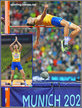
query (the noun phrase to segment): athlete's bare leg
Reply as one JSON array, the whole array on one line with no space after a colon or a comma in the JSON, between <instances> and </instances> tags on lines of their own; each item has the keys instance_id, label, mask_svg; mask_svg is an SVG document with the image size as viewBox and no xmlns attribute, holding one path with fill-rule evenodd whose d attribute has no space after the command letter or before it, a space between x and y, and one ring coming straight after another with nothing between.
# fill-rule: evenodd
<instances>
[{"instance_id":1,"label":"athlete's bare leg","mask_svg":"<svg viewBox=\"0 0 82 108\"><path fill-rule=\"evenodd\" d=\"M73 40L78 34L81 30L82 29L78 26L72 23L69 25L69 22L63 19L61 22L61 25L64 26L64 45L66 45L65 49L63 46L63 43L61 43L61 47L62 51L68 50L68 46L67 48L68 43L71 44L73 43ZM70 35L70 37L68 37L69 33L69 29L73 29L73 30ZM63 42L62 40L61 42Z\"/></svg>"},{"instance_id":2,"label":"athlete's bare leg","mask_svg":"<svg viewBox=\"0 0 82 108\"><path fill-rule=\"evenodd\" d=\"M64 36L68 36L69 32L69 22L63 19L61 22L61 25L64 26Z\"/></svg>"},{"instance_id":3,"label":"athlete's bare leg","mask_svg":"<svg viewBox=\"0 0 82 108\"><path fill-rule=\"evenodd\" d=\"M64 36L68 36L69 32L69 29L73 29L74 31L71 32L70 37L74 39L76 35L77 37L78 34L81 30L81 28L73 23L72 22L70 26L69 23L69 22L63 19L61 22L61 25L64 26Z\"/></svg>"},{"instance_id":4,"label":"athlete's bare leg","mask_svg":"<svg viewBox=\"0 0 82 108\"><path fill-rule=\"evenodd\" d=\"M61 22L61 24L64 28L64 45L66 45L67 46L70 39L70 37L68 37L69 33L69 22L63 19Z\"/></svg>"},{"instance_id":5,"label":"athlete's bare leg","mask_svg":"<svg viewBox=\"0 0 82 108\"><path fill-rule=\"evenodd\" d=\"M61 22L61 25L64 26L64 37L67 37L69 34L69 29L73 29L73 30L70 35L71 40L68 42L71 43L72 41L78 34L81 30L82 29L78 26L72 23L69 25L69 22L63 19Z\"/></svg>"},{"instance_id":6,"label":"athlete's bare leg","mask_svg":"<svg viewBox=\"0 0 82 108\"><path fill-rule=\"evenodd\" d=\"M82 29L78 26L72 23L71 24L69 27L70 29L74 29L73 30L70 35L70 36L73 40L78 34L81 30Z\"/></svg>"},{"instance_id":7,"label":"athlete's bare leg","mask_svg":"<svg viewBox=\"0 0 82 108\"><path fill-rule=\"evenodd\" d=\"M22 75L22 77L24 81L25 85L27 85L26 82L24 70L22 70L24 69L20 70L20 72Z\"/></svg>"},{"instance_id":8,"label":"athlete's bare leg","mask_svg":"<svg viewBox=\"0 0 82 108\"><path fill-rule=\"evenodd\" d=\"M20 71L20 72L24 81L25 81L25 74L23 69L21 70Z\"/></svg>"},{"instance_id":9,"label":"athlete's bare leg","mask_svg":"<svg viewBox=\"0 0 82 108\"><path fill-rule=\"evenodd\" d=\"M11 70L11 81L13 81L14 75L14 70Z\"/></svg>"},{"instance_id":10,"label":"athlete's bare leg","mask_svg":"<svg viewBox=\"0 0 82 108\"><path fill-rule=\"evenodd\" d=\"M11 70L11 85L13 85L13 81L14 75L14 70Z\"/></svg>"}]
</instances>

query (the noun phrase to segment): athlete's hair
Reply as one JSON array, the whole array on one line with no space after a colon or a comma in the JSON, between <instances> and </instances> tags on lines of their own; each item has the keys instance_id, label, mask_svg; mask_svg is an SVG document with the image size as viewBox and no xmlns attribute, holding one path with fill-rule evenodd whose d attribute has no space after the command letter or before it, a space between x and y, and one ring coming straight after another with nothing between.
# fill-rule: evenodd
<instances>
[{"instance_id":1,"label":"athlete's hair","mask_svg":"<svg viewBox=\"0 0 82 108\"><path fill-rule=\"evenodd\" d=\"M16 45L18 48L18 44L14 44L14 49Z\"/></svg>"},{"instance_id":2,"label":"athlete's hair","mask_svg":"<svg viewBox=\"0 0 82 108\"><path fill-rule=\"evenodd\" d=\"M36 24L30 20L34 19L31 17L30 16L27 20L27 26L34 26Z\"/></svg>"}]
</instances>

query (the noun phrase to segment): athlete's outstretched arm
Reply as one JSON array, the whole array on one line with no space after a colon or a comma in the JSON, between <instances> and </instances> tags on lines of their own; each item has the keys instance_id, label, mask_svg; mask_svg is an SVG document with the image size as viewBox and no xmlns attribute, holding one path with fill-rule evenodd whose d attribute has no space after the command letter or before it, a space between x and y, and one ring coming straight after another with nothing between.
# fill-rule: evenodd
<instances>
[{"instance_id":1,"label":"athlete's outstretched arm","mask_svg":"<svg viewBox=\"0 0 82 108\"><path fill-rule=\"evenodd\" d=\"M38 24L43 20L46 15L47 7L48 9L48 4L45 4L43 14L42 12L41 17L36 19L36 24Z\"/></svg>"},{"instance_id":2,"label":"athlete's outstretched arm","mask_svg":"<svg viewBox=\"0 0 82 108\"><path fill-rule=\"evenodd\" d=\"M40 27L37 27L37 35L36 33L37 37L36 41L39 42L40 34Z\"/></svg>"},{"instance_id":3,"label":"athlete's outstretched arm","mask_svg":"<svg viewBox=\"0 0 82 108\"><path fill-rule=\"evenodd\" d=\"M19 52L21 52L22 48L22 46L18 41L17 39L17 43L19 46Z\"/></svg>"},{"instance_id":4,"label":"athlete's outstretched arm","mask_svg":"<svg viewBox=\"0 0 82 108\"><path fill-rule=\"evenodd\" d=\"M11 51L12 53L13 51L13 46L17 40L17 37L15 37L15 40L9 47Z\"/></svg>"},{"instance_id":5,"label":"athlete's outstretched arm","mask_svg":"<svg viewBox=\"0 0 82 108\"><path fill-rule=\"evenodd\" d=\"M42 13L40 21L41 20L42 21L46 15L47 7L48 9L48 4L45 4L43 13Z\"/></svg>"},{"instance_id":6,"label":"athlete's outstretched arm","mask_svg":"<svg viewBox=\"0 0 82 108\"><path fill-rule=\"evenodd\" d=\"M37 35L36 33L37 37L35 43L33 47L36 48L37 47L39 43L40 33L40 27L37 27Z\"/></svg>"}]
</instances>

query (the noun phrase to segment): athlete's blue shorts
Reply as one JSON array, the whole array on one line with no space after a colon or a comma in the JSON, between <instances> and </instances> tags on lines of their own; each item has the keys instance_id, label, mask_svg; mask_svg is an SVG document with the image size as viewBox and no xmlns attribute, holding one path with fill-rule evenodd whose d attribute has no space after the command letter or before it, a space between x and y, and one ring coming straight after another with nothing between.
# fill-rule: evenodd
<instances>
[{"instance_id":1,"label":"athlete's blue shorts","mask_svg":"<svg viewBox=\"0 0 82 108\"><path fill-rule=\"evenodd\" d=\"M15 70L15 68L18 68L18 70L22 70L23 69L20 63L21 62L12 62L11 69L11 70Z\"/></svg>"},{"instance_id":2,"label":"athlete's blue shorts","mask_svg":"<svg viewBox=\"0 0 82 108\"><path fill-rule=\"evenodd\" d=\"M57 27L64 27L61 25L61 21L64 19L60 17L53 17L51 21L51 24ZM71 25L71 22L67 21L69 22L69 25Z\"/></svg>"}]
</instances>

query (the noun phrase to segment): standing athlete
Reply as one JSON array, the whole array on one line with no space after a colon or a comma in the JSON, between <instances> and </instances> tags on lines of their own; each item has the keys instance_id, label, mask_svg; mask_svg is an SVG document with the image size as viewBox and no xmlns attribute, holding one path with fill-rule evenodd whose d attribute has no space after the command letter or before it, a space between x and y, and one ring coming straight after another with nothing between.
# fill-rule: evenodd
<instances>
[{"instance_id":1,"label":"standing athlete","mask_svg":"<svg viewBox=\"0 0 82 108\"><path fill-rule=\"evenodd\" d=\"M68 50L69 49L69 45L67 44L71 43L81 30L81 28L75 24L64 19L63 18L54 16L50 14L46 14L48 6L48 4L45 4L43 13L40 15L34 18L30 17L27 19L27 25L32 26L36 25L36 26L40 25L49 26L60 27L64 27L64 39L65 40L61 41L61 49L63 52ZM37 38L35 42L34 47L35 49L39 44L40 31L40 27L37 27ZM73 29L73 30L70 35L71 36L67 36L69 35L69 29Z\"/></svg>"},{"instance_id":2,"label":"standing athlete","mask_svg":"<svg viewBox=\"0 0 82 108\"><path fill-rule=\"evenodd\" d=\"M18 42L17 37L16 37L14 42L10 45L10 49L12 53L12 60L11 73L11 87L13 84L13 80L15 68L19 68L18 69L22 75L25 85L26 87L27 83L26 85L25 75L24 71L20 63L20 58L22 47L22 45ZM17 43L17 44L16 45L16 43ZM19 47L19 48L18 49L18 47Z\"/></svg>"}]
</instances>

